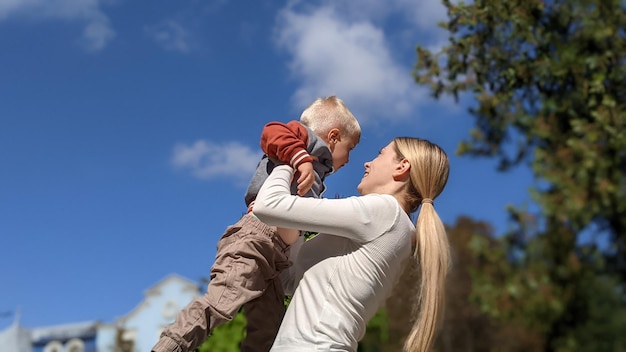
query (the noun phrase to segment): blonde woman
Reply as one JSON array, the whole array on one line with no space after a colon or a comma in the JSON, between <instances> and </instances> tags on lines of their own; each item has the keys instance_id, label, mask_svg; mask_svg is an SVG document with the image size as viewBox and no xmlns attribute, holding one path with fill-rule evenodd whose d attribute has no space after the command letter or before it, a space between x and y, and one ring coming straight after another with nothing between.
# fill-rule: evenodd
<instances>
[{"instance_id":1,"label":"blonde woman","mask_svg":"<svg viewBox=\"0 0 626 352\"><path fill-rule=\"evenodd\" d=\"M361 196L342 199L315 199L292 196L289 189L294 173L290 166L284 165L275 168L259 192L252 212L266 224L280 227L306 229L320 234L303 244L293 261L296 289L271 350L276 351L356 351L359 340L363 338L366 325L389 295L406 262L412 256L418 261L421 277L419 296L414 311L418 317L404 346L407 351L427 351L431 348L442 318L445 279L449 263L449 248L444 226L435 210L434 201L446 186L449 170L449 162L444 150L429 141L407 137L399 137L383 148L375 159L366 163L364 175L357 188ZM420 209L415 225L409 216Z\"/></svg>"}]
</instances>

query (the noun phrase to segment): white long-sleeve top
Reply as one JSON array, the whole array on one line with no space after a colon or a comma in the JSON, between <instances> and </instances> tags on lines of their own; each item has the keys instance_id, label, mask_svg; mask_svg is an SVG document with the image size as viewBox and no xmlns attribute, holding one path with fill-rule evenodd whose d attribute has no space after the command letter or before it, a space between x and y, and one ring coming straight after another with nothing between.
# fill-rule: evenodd
<instances>
[{"instance_id":1,"label":"white long-sleeve top","mask_svg":"<svg viewBox=\"0 0 626 352\"><path fill-rule=\"evenodd\" d=\"M275 168L259 192L253 211L258 218L269 225L319 232L317 236L303 244L294 262L295 282L297 286L271 351L357 351L358 341L364 336L366 325L389 295L411 252L411 239L415 232L414 224L393 196L377 194L341 199L317 199L292 196L289 187L294 173L291 167L284 165Z\"/></svg>"}]
</instances>

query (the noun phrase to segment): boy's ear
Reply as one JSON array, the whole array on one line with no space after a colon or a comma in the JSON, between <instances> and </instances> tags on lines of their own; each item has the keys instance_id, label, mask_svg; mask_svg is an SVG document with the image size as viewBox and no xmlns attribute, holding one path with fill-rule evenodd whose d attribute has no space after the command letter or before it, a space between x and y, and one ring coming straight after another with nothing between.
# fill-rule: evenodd
<instances>
[{"instance_id":1,"label":"boy's ear","mask_svg":"<svg viewBox=\"0 0 626 352\"><path fill-rule=\"evenodd\" d=\"M339 140L340 142L340 130L337 128L333 128L328 132L327 137L328 138L327 142L333 144L338 142Z\"/></svg>"}]
</instances>

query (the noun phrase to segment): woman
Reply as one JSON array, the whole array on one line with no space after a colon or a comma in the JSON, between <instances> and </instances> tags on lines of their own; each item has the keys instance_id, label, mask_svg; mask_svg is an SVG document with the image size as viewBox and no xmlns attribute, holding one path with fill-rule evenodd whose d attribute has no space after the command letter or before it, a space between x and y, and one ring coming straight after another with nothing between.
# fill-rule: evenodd
<instances>
[{"instance_id":1,"label":"woman","mask_svg":"<svg viewBox=\"0 0 626 352\"><path fill-rule=\"evenodd\" d=\"M343 199L316 199L291 196L289 190L294 171L287 165L276 167L260 191L252 212L262 221L273 226L304 229L320 233L302 245L297 258L293 258L297 287L271 351L356 351L360 339L364 336L366 324L386 300L412 251L420 269L421 279L416 309L417 319L405 344L406 351L426 351L430 349L440 324L443 307L444 284L449 264L449 248L443 224L435 211L433 201L444 189L449 174L449 163L445 152L435 144L417 138L399 137L382 149L375 159L365 164L365 173L357 189L362 196ZM409 215L421 208L415 226Z\"/></svg>"}]
</instances>

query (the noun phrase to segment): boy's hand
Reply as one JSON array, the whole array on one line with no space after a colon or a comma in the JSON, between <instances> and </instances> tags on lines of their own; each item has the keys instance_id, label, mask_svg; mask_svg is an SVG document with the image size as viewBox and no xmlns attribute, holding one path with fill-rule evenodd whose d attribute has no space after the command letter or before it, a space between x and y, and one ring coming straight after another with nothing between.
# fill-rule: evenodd
<instances>
[{"instance_id":1,"label":"boy's hand","mask_svg":"<svg viewBox=\"0 0 626 352\"><path fill-rule=\"evenodd\" d=\"M304 162L298 166L297 170L299 175L297 181L298 185L297 189L298 191L298 195L303 196L310 190L315 180L315 175L312 162Z\"/></svg>"}]
</instances>

